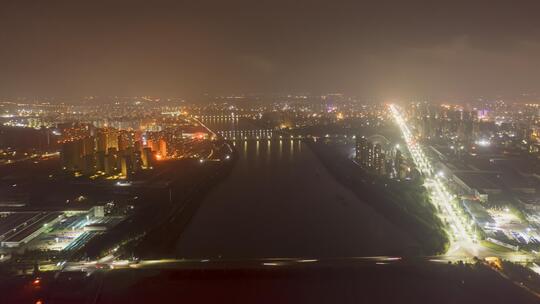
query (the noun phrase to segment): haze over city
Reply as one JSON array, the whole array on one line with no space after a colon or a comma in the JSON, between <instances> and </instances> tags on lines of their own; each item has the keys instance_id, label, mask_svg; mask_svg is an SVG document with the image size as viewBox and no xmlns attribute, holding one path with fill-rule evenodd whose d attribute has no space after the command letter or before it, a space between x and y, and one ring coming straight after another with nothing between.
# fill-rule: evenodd
<instances>
[{"instance_id":1,"label":"haze over city","mask_svg":"<svg viewBox=\"0 0 540 304\"><path fill-rule=\"evenodd\" d=\"M204 1L60 1L0 0L0 302L5 303L449 303L538 303L540 296L540 35L539 3L535 1Z\"/></svg>"},{"instance_id":2,"label":"haze over city","mask_svg":"<svg viewBox=\"0 0 540 304\"><path fill-rule=\"evenodd\" d=\"M337 92L374 99L403 98L421 98L463 100L485 96L491 97L538 93L540 38L537 1L370 1L226 1L89 1L3 1L0 13L0 36L2 47L0 51L0 88L3 96L84 96L88 95L137 96L184 96L205 94L278 93L320 93Z\"/></svg>"}]
</instances>

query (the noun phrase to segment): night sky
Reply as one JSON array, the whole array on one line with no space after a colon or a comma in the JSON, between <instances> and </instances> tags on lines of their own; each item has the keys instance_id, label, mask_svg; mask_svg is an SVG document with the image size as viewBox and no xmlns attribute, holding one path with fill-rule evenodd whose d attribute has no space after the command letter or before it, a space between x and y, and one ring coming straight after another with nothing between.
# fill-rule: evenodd
<instances>
[{"instance_id":1,"label":"night sky","mask_svg":"<svg viewBox=\"0 0 540 304\"><path fill-rule=\"evenodd\" d=\"M341 92L375 99L398 98L467 99L483 95L490 96L540 92L540 1L279 1L216 1L53 1L0 0L0 96L154 95L159 96L187 96L205 93L218 94L262 93L320 93Z\"/></svg>"}]
</instances>

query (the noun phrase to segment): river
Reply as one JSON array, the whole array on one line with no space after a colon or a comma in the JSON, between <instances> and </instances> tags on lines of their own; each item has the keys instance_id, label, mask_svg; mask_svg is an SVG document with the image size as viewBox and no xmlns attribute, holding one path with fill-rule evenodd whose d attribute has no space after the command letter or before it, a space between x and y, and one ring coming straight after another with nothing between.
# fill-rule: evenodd
<instances>
[{"instance_id":1,"label":"river","mask_svg":"<svg viewBox=\"0 0 540 304\"><path fill-rule=\"evenodd\" d=\"M236 142L239 159L228 178L211 190L177 243L177 255L186 258L207 258L242 259L272 257L302 257L323 258L386 255L401 254L406 247L414 246L415 242L362 201L349 190L336 181L307 146L299 140L273 139L269 140Z\"/></svg>"}]
</instances>

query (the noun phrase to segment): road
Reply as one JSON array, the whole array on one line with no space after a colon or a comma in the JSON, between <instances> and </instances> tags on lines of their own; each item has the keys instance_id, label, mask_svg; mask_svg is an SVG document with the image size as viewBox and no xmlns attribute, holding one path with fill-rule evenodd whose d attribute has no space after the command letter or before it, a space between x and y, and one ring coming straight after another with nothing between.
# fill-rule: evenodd
<instances>
[{"instance_id":1,"label":"road","mask_svg":"<svg viewBox=\"0 0 540 304\"><path fill-rule=\"evenodd\" d=\"M526 253L501 253L481 245L474 234L472 225L468 224L466 218L460 215L460 211L458 206L457 195L450 193L442 180L442 172L435 172L433 166L428 157L424 154L422 145L418 142L412 134L406 121L402 116L397 106L390 104L390 111L403 136L412 159L416 167L425 178L425 186L429 193L431 200L440 212L439 215L443 222L447 223L447 230L450 234L450 246L445 256L450 259L461 259L475 257L497 256L506 259L520 261L531 257Z\"/></svg>"}]
</instances>

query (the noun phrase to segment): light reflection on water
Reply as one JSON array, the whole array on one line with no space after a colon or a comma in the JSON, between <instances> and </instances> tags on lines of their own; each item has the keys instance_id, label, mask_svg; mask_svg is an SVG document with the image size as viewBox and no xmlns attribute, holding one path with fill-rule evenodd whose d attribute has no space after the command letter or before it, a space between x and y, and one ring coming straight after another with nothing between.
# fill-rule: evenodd
<instances>
[{"instance_id":1,"label":"light reflection on water","mask_svg":"<svg viewBox=\"0 0 540 304\"><path fill-rule=\"evenodd\" d=\"M220 256L233 258L281 257L285 256L302 257L367 256L393 253L397 249L408 247L411 240L382 218L353 194L342 186L330 175L310 149L300 140L274 138L270 140L252 140L236 142L238 158L229 176L207 194L199 210L177 244L177 253L183 257L211 257Z\"/></svg>"},{"instance_id":2,"label":"light reflection on water","mask_svg":"<svg viewBox=\"0 0 540 304\"><path fill-rule=\"evenodd\" d=\"M178 243L177 252L182 257L205 257L246 258L291 256L298 257L370 256L392 253L409 245L412 241L398 229L387 222L331 176L310 149L301 140L275 136L271 139L239 141L234 142L238 158L229 176L207 194L199 209ZM240 120L229 124L236 128L255 127Z\"/></svg>"},{"instance_id":3,"label":"light reflection on water","mask_svg":"<svg viewBox=\"0 0 540 304\"><path fill-rule=\"evenodd\" d=\"M261 163L266 162L266 163L285 160L285 161L293 159L296 155L302 151L302 143L300 139L288 140L270 139L272 140L253 140L239 141L233 144L238 148L240 144L239 153L240 151L240 160L241 162L245 161L251 163Z\"/></svg>"},{"instance_id":4,"label":"light reflection on water","mask_svg":"<svg viewBox=\"0 0 540 304\"><path fill-rule=\"evenodd\" d=\"M270 160L271 150L272 145L271 144L271 140L269 140L267 141L266 156L266 161L268 164Z\"/></svg>"},{"instance_id":5,"label":"light reflection on water","mask_svg":"<svg viewBox=\"0 0 540 304\"><path fill-rule=\"evenodd\" d=\"M260 145L260 141L258 139L256 142L256 158L260 157L259 156Z\"/></svg>"}]
</instances>

